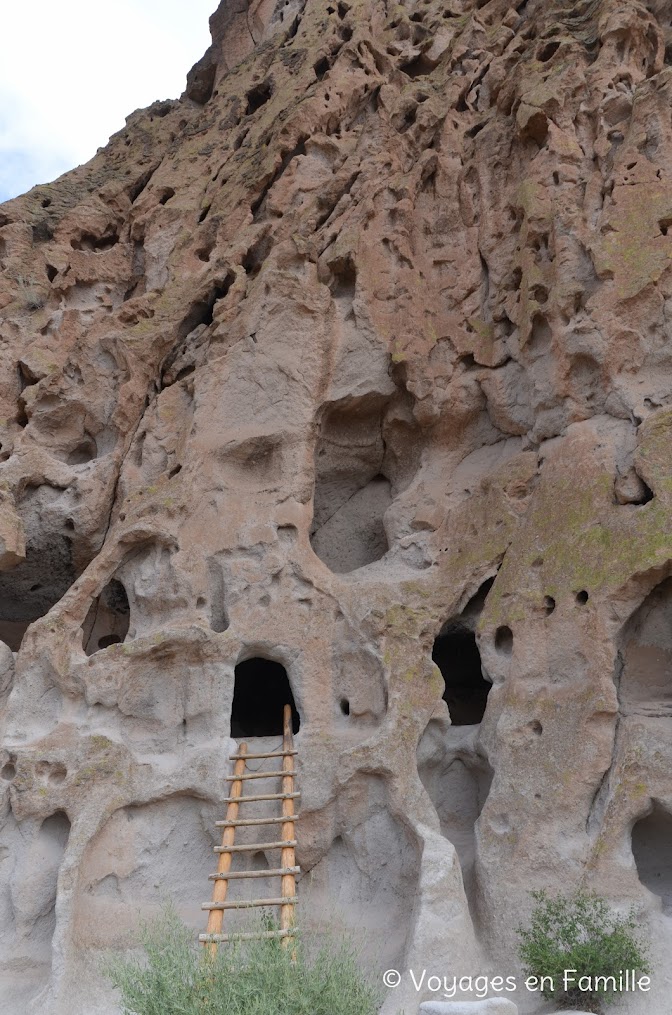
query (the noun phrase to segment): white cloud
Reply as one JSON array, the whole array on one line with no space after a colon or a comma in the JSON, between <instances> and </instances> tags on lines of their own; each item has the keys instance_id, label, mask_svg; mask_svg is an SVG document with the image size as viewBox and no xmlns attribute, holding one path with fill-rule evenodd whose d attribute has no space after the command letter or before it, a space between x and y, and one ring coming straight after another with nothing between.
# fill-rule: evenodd
<instances>
[{"instance_id":1,"label":"white cloud","mask_svg":"<svg viewBox=\"0 0 672 1015\"><path fill-rule=\"evenodd\" d=\"M208 20L219 0L115 0L114 5L91 0L10 0L2 15L3 55L0 64L0 201L24 192L91 158L124 123L127 114L158 99L178 97L184 89L187 72L210 44Z\"/></svg>"}]
</instances>

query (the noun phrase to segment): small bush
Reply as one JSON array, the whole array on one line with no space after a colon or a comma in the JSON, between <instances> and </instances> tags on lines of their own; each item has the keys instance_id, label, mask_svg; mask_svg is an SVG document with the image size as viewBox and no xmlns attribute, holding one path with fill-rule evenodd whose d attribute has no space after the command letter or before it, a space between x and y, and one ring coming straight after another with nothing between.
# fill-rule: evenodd
<instances>
[{"instance_id":1,"label":"small bush","mask_svg":"<svg viewBox=\"0 0 672 1015\"><path fill-rule=\"evenodd\" d=\"M376 1015L381 1001L379 992L360 967L357 954L347 942L327 937L324 943L309 952L299 939L296 945L296 961L292 963L292 948L283 948L278 939L239 942L220 946L215 958L195 942L193 932L184 926L173 909L168 907L159 919L142 927L140 941L145 955L140 958L109 957L103 971L121 994L121 1005L124 1015L288 1015ZM267 920L264 930L272 926Z\"/></svg>"},{"instance_id":2,"label":"small bush","mask_svg":"<svg viewBox=\"0 0 672 1015\"><path fill-rule=\"evenodd\" d=\"M23 308L30 311L35 311L43 308L46 303L46 297L37 287L34 283L27 280L21 275L17 275L16 279L18 286L18 292L17 296Z\"/></svg>"},{"instance_id":3,"label":"small bush","mask_svg":"<svg viewBox=\"0 0 672 1015\"><path fill-rule=\"evenodd\" d=\"M574 976L577 981L582 977L615 977L617 985L621 971L635 970L638 976L649 972L646 948L639 939L637 921L633 911L624 917L613 914L606 901L595 895L581 891L551 899L545 891L532 892L536 905L533 911L529 929L519 928L520 954L526 976L549 977L554 987L543 990L544 996L564 1007L577 1008L599 1013L603 1007L616 999L616 992L600 982L598 990L583 991L574 986L565 991L563 980L565 970L576 970Z\"/></svg>"}]
</instances>

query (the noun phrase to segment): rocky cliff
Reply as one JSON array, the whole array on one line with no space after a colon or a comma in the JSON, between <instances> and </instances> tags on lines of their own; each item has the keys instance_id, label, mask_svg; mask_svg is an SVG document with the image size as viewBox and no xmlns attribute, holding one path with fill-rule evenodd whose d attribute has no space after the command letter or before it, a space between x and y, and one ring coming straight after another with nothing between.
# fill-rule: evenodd
<instances>
[{"instance_id":1,"label":"rocky cliff","mask_svg":"<svg viewBox=\"0 0 672 1015\"><path fill-rule=\"evenodd\" d=\"M529 889L583 885L641 913L654 939L654 995L628 999L632 1015L666 1010L665 957L672 946L672 271L672 2L631 0L224 0L211 20L212 46L188 76L184 96L135 113L89 164L0 207L0 566L0 994L6 1015L109 1013L115 1009L97 971L100 949L128 945L138 921L169 897L200 928L234 740L276 746L283 700L293 697L302 795L299 839L301 922L315 928L325 919L360 928L380 969L415 966L439 973L516 973L515 928L530 913ZM383 1009L394 1013L419 997L405 980Z\"/></svg>"}]
</instances>

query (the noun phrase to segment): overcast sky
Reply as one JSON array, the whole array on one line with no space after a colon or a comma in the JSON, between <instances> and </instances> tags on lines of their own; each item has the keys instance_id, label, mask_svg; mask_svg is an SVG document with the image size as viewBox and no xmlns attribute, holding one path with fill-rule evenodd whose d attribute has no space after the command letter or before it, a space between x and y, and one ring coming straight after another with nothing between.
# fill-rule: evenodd
<instances>
[{"instance_id":1,"label":"overcast sky","mask_svg":"<svg viewBox=\"0 0 672 1015\"><path fill-rule=\"evenodd\" d=\"M62 0L4 0L1 21L3 50L0 62L0 201L21 194L37 183L48 183L60 174L91 158L113 133L123 127L126 115L159 99L176 98L183 92L187 71L201 57L210 42L208 19L218 5L218 0Z\"/></svg>"}]
</instances>

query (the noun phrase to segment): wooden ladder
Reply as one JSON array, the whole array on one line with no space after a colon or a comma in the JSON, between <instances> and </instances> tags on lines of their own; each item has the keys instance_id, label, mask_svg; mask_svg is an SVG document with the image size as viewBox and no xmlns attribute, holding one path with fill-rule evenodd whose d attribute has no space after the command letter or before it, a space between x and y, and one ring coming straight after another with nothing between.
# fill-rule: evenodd
<instances>
[{"instance_id":1,"label":"wooden ladder","mask_svg":"<svg viewBox=\"0 0 672 1015\"><path fill-rule=\"evenodd\" d=\"M281 938L285 948L295 933L296 876L301 870L295 863L295 823L299 816L294 810L294 802L300 795L295 789L294 757L298 754L294 747L292 728L292 710L290 705L285 705L283 715L283 745L281 751L265 753L248 753L248 745L244 742L230 760L235 761L234 773L230 781L230 794L225 800L227 807L226 820L216 822L216 826L223 828L222 845L214 850L219 854L218 871L209 877L214 883L212 902L203 904L202 908L209 911L206 933L199 935L199 941L208 946L211 954L215 954L220 943L244 939ZM222 934L225 911L262 907L280 907L280 929L239 934ZM229 882L236 879L281 877L280 897L233 901L227 899ZM278 868L265 870L231 871L235 854L267 850L281 850L280 864ZM236 828L281 824L280 840L271 842L235 845ZM281 816L240 819L238 815L240 805L260 801L281 801ZM282 776L282 793L243 796L243 788L246 781L275 778ZM282 758L282 767L274 771L246 772L248 760Z\"/></svg>"}]
</instances>

